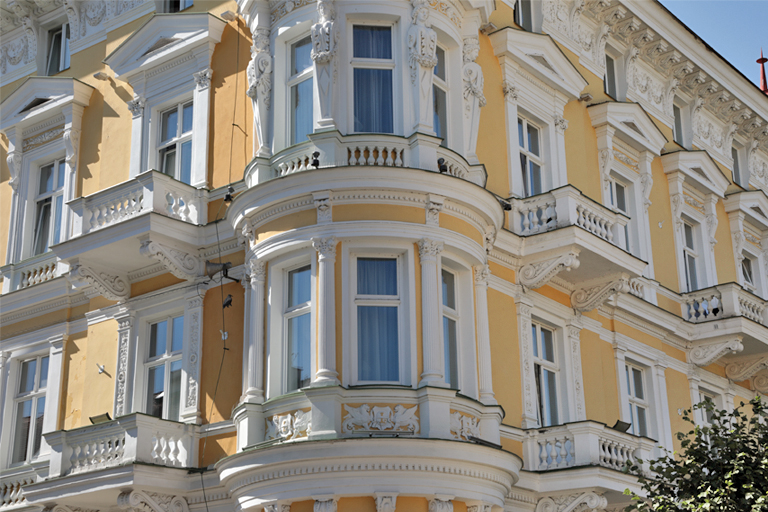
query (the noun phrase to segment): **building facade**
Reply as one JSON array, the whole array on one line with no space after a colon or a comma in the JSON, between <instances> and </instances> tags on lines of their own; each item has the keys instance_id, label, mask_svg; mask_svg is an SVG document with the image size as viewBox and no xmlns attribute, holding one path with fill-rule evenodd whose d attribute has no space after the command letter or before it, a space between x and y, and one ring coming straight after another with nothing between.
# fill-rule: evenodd
<instances>
[{"instance_id":1,"label":"building facade","mask_svg":"<svg viewBox=\"0 0 768 512\"><path fill-rule=\"evenodd\" d=\"M0 323L0 512L32 511L459 512L622 510L637 479L621 471L626 462L678 447L673 434L685 427L680 412L705 399L728 410L768 388L768 98L656 2L633 0L236 0L2 0L0 226Z\"/></svg>"}]
</instances>

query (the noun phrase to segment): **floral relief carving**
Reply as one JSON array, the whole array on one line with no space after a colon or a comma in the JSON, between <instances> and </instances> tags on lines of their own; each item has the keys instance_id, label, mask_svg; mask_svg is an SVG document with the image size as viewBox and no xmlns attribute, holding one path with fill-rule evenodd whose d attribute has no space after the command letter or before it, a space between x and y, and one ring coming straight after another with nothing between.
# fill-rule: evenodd
<instances>
[{"instance_id":1,"label":"floral relief carving","mask_svg":"<svg viewBox=\"0 0 768 512\"><path fill-rule=\"evenodd\" d=\"M472 437L479 437L480 434L478 420L476 417L468 415L463 415L457 411L452 411L450 418L450 431L454 438L455 439L468 441Z\"/></svg>"},{"instance_id":2,"label":"floral relief carving","mask_svg":"<svg viewBox=\"0 0 768 512\"><path fill-rule=\"evenodd\" d=\"M502 88L504 96L506 100L512 103L516 103L518 100L518 92L517 88L514 83L508 80L504 80L502 83Z\"/></svg>"},{"instance_id":3,"label":"floral relief carving","mask_svg":"<svg viewBox=\"0 0 768 512\"><path fill-rule=\"evenodd\" d=\"M319 259L335 259L336 251L337 241L335 237L328 237L326 238L321 238L313 239L312 241L314 249L319 253Z\"/></svg>"},{"instance_id":4,"label":"floral relief carving","mask_svg":"<svg viewBox=\"0 0 768 512\"><path fill-rule=\"evenodd\" d=\"M396 508L396 504L397 496L393 494L394 495L383 495L377 493L377 495L375 498L376 508L376 512L395 512Z\"/></svg>"},{"instance_id":5,"label":"floral relief carving","mask_svg":"<svg viewBox=\"0 0 768 512\"><path fill-rule=\"evenodd\" d=\"M75 264L70 270L70 279L77 280L83 280L87 282L97 290L99 294L110 300L117 301L125 301L130 295L130 286L126 278L118 275L112 275L102 271L99 271L87 266L79 264Z\"/></svg>"},{"instance_id":6,"label":"floral relief carving","mask_svg":"<svg viewBox=\"0 0 768 512\"><path fill-rule=\"evenodd\" d=\"M451 3L445 0L426 0L429 7L439 13L447 17L457 28L461 29L462 25L462 19L459 13L451 4Z\"/></svg>"},{"instance_id":7,"label":"floral relief carving","mask_svg":"<svg viewBox=\"0 0 768 512\"><path fill-rule=\"evenodd\" d=\"M183 497L136 490L121 493L117 499L117 507L124 510L130 510L136 512L189 512L189 508L187 502Z\"/></svg>"},{"instance_id":8,"label":"floral relief carving","mask_svg":"<svg viewBox=\"0 0 768 512\"><path fill-rule=\"evenodd\" d=\"M313 512L337 512L337 503L338 499L334 498L329 499L321 500L315 500L313 507Z\"/></svg>"},{"instance_id":9,"label":"floral relief carving","mask_svg":"<svg viewBox=\"0 0 768 512\"><path fill-rule=\"evenodd\" d=\"M387 431L402 431L419 433L419 420L417 416L418 406L407 408L402 405L397 405L393 408L389 406L377 406L371 407L366 403L356 408L345 404L344 409L346 413L343 419L342 428L342 433L353 433L357 431L368 431L372 430Z\"/></svg>"},{"instance_id":10,"label":"floral relief carving","mask_svg":"<svg viewBox=\"0 0 768 512\"><path fill-rule=\"evenodd\" d=\"M213 71L211 68L208 68L198 72L192 74L195 81L197 90L202 90L210 87Z\"/></svg>"},{"instance_id":11,"label":"floral relief carving","mask_svg":"<svg viewBox=\"0 0 768 512\"><path fill-rule=\"evenodd\" d=\"M26 152L43 145L58 138L64 133L64 126L60 125L47 130L34 136L24 139L22 143L22 151Z\"/></svg>"},{"instance_id":12,"label":"floral relief carving","mask_svg":"<svg viewBox=\"0 0 768 512\"><path fill-rule=\"evenodd\" d=\"M81 15L85 22L80 24L81 31L79 32L82 38L86 35L86 24L92 27L96 27L104 20L106 13L106 3L102 0L97 0L95 1L89 1L81 3Z\"/></svg>"},{"instance_id":13,"label":"floral relief carving","mask_svg":"<svg viewBox=\"0 0 768 512\"><path fill-rule=\"evenodd\" d=\"M613 279L601 284L585 288L576 289L571 295L571 303L573 308L578 311L584 312L594 309L614 295L629 292L629 277L623 273L620 277Z\"/></svg>"},{"instance_id":14,"label":"floral relief carving","mask_svg":"<svg viewBox=\"0 0 768 512\"><path fill-rule=\"evenodd\" d=\"M452 500L446 500L436 498L429 500L429 512L453 512L454 509Z\"/></svg>"},{"instance_id":15,"label":"floral relief carving","mask_svg":"<svg viewBox=\"0 0 768 512\"><path fill-rule=\"evenodd\" d=\"M595 510L604 510L608 503L605 497L590 491L582 494L566 495L542 498L537 504L535 512L573 512L578 511L583 512Z\"/></svg>"},{"instance_id":16,"label":"floral relief carving","mask_svg":"<svg viewBox=\"0 0 768 512\"><path fill-rule=\"evenodd\" d=\"M266 440L276 439L291 440L303 437L307 437L311 432L311 411L297 411L279 415L275 415L265 420L267 429L266 436Z\"/></svg>"},{"instance_id":17,"label":"floral relief carving","mask_svg":"<svg viewBox=\"0 0 768 512\"><path fill-rule=\"evenodd\" d=\"M270 13L270 25L273 25L283 17L301 7L315 3L316 0L285 0L285 1L277 3L276 7L273 8Z\"/></svg>"},{"instance_id":18,"label":"floral relief carving","mask_svg":"<svg viewBox=\"0 0 768 512\"><path fill-rule=\"evenodd\" d=\"M435 227L439 226L439 214L443 208L444 204L441 200L436 200L431 198L427 201L426 208L426 224Z\"/></svg>"},{"instance_id":19,"label":"floral relief carving","mask_svg":"<svg viewBox=\"0 0 768 512\"><path fill-rule=\"evenodd\" d=\"M180 279L187 280L193 280L200 276L202 272L202 264L200 259L186 252L149 240L145 240L140 247L140 254L161 262L166 269L172 274Z\"/></svg>"},{"instance_id":20,"label":"floral relief carving","mask_svg":"<svg viewBox=\"0 0 768 512\"><path fill-rule=\"evenodd\" d=\"M424 238L417 243L419 251L420 259L423 261L436 261L437 255L441 253L444 246L443 242L441 242Z\"/></svg>"},{"instance_id":21,"label":"floral relief carving","mask_svg":"<svg viewBox=\"0 0 768 512\"><path fill-rule=\"evenodd\" d=\"M146 100L143 97L136 95L133 100L127 102L128 108L134 118L143 115L143 112Z\"/></svg>"},{"instance_id":22,"label":"floral relief carving","mask_svg":"<svg viewBox=\"0 0 768 512\"><path fill-rule=\"evenodd\" d=\"M547 283L556 275L563 270L569 271L578 268L580 264L578 256L578 252L573 251L545 261L526 264L520 270L518 277L519 283L527 289L534 289L539 288Z\"/></svg>"},{"instance_id":23,"label":"floral relief carving","mask_svg":"<svg viewBox=\"0 0 768 512\"><path fill-rule=\"evenodd\" d=\"M127 414L126 403L126 389L130 338L132 334L133 320L133 316L127 316L122 318L118 318L118 359L116 375L116 382L117 386L116 391L114 416L117 417Z\"/></svg>"},{"instance_id":24,"label":"floral relief carving","mask_svg":"<svg viewBox=\"0 0 768 512\"><path fill-rule=\"evenodd\" d=\"M712 343L704 345L700 345L691 350L689 357L690 361L700 367L704 367L714 362L727 353L735 354L742 351L744 348L740 338L736 338L722 342Z\"/></svg>"}]
</instances>

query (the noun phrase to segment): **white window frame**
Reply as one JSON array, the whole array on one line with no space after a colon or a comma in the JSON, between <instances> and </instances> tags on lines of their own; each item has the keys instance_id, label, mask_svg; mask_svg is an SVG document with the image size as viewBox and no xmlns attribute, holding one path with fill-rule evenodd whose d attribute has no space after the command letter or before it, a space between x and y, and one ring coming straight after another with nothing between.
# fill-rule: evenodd
<instances>
[{"instance_id":1,"label":"white window frame","mask_svg":"<svg viewBox=\"0 0 768 512\"><path fill-rule=\"evenodd\" d=\"M66 37L70 29L69 23L64 23L60 26L48 31L48 36L46 57L45 64L45 76L52 76L61 72L69 68L71 55L70 44L70 37ZM62 40L59 52L59 68L52 73L50 67L53 56L53 43L54 37L60 32Z\"/></svg>"},{"instance_id":2,"label":"white window frame","mask_svg":"<svg viewBox=\"0 0 768 512\"><path fill-rule=\"evenodd\" d=\"M293 87L308 80L312 80L313 84L312 91L312 100L313 109L312 130L308 135L313 133L315 124L317 120L315 113L315 86L314 65L311 65L295 75L291 75L292 67L292 49L293 45L309 37L311 46L311 37L309 33L303 33L286 42L286 61L287 63L285 77L287 94L285 103L286 107L286 119L285 123L287 128L286 141L286 147L302 143L300 142L293 142L293 118L292 91Z\"/></svg>"},{"instance_id":3,"label":"white window frame","mask_svg":"<svg viewBox=\"0 0 768 512\"><path fill-rule=\"evenodd\" d=\"M537 411L538 423L540 427L550 427L559 425L565 423L563 413L565 406L563 398L565 394L563 392L563 373L561 369L562 360L564 359L563 354L561 336L562 332L543 322L533 319L531 324L532 328L536 333L535 338L532 333L531 342L536 344L536 349L532 353L533 357L534 377L536 382L541 382L541 375L536 376L537 367L542 370L547 370L555 374L556 407L557 421L548 425L543 424L543 415L544 411L542 402L543 398L541 394L542 389L538 384L536 387ZM554 362L549 361L541 357L542 349L542 329L549 331L552 335Z\"/></svg>"},{"instance_id":4,"label":"white window frame","mask_svg":"<svg viewBox=\"0 0 768 512\"><path fill-rule=\"evenodd\" d=\"M625 245L624 249L631 254L635 254L635 251L638 246L638 238L639 234L636 219L640 216L637 214L636 201L634 195L635 187L632 181L627 181L623 175L612 170L609 180L609 193L610 207L616 211L628 216L629 220L625 226ZM623 188L624 196L625 208L621 209L618 204L618 187Z\"/></svg>"},{"instance_id":5,"label":"white window frame","mask_svg":"<svg viewBox=\"0 0 768 512\"><path fill-rule=\"evenodd\" d=\"M396 239L376 239L376 241L351 241L342 245L342 269L346 269L342 276L342 301L344 305L342 313L344 354L342 378L342 385L391 384L409 386L415 386L418 382L416 363L416 341L415 290L414 251L413 244L406 244ZM359 379L357 325L357 305L355 300L357 287L356 268L357 257L386 258L397 258L399 302L398 315L398 328L399 382L363 381Z\"/></svg>"},{"instance_id":6,"label":"white window frame","mask_svg":"<svg viewBox=\"0 0 768 512\"><path fill-rule=\"evenodd\" d=\"M692 132L690 106L680 96L675 96L673 103L672 128L673 134L673 141L686 149L691 149ZM678 121L675 115L675 111L679 112L680 117L679 122L680 126L678 128Z\"/></svg>"},{"instance_id":7,"label":"white window frame","mask_svg":"<svg viewBox=\"0 0 768 512\"><path fill-rule=\"evenodd\" d=\"M450 357L445 354L446 343L445 320L446 318L454 323L455 339L455 348L456 356L454 361L456 382L451 382L451 368L444 366L444 377L447 385L453 389L460 389L461 376L461 364L460 349L461 331L462 323L459 311L460 310L458 290L460 277L456 272L449 268L441 265L440 272L440 283L441 291L440 295L441 327L441 338L443 341L444 357L444 361ZM453 278L453 289L454 307L449 306L443 299L443 273L449 273Z\"/></svg>"},{"instance_id":8,"label":"white window frame","mask_svg":"<svg viewBox=\"0 0 768 512\"><path fill-rule=\"evenodd\" d=\"M157 130L156 147L156 169L178 181L182 181L181 171L182 147L183 144L193 139L194 127L194 111L195 107L192 98L178 103L162 110L158 109L158 119L159 129ZM173 111L175 109L177 113L177 128L176 135L165 141L162 140L162 120L164 115ZM184 107L191 105L193 110L193 121L192 128L187 132L182 132L184 119L183 118ZM175 164L172 174L165 168L164 151L173 147L175 150ZM192 181L192 162L190 162L190 181ZM194 152L194 142L191 142L192 146L190 158Z\"/></svg>"},{"instance_id":9,"label":"white window frame","mask_svg":"<svg viewBox=\"0 0 768 512\"><path fill-rule=\"evenodd\" d=\"M450 136L452 124L451 121L451 102L450 87L449 87L451 67L449 63L451 54L447 48L440 44L436 45L436 52L443 51L444 77L446 78L441 78L438 74L433 71L433 105L435 101L434 89L440 89L445 95L445 126L442 127L444 133L436 135L442 138L441 146L450 147ZM435 110L433 106L433 115ZM436 64L435 69L438 69Z\"/></svg>"},{"instance_id":10,"label":"white window frame","mask_svg":"<svg viewBox=\"0 0 768 512\"><path fill-rule=\"evenodd\" d=\"M619 92L617 71L618 65L613 55L606 50L605 59L604 91L604 93L615 100L619 100Z\"/></svg>"},{"instance_id":11,"label":"white window frame","mask_svg":"<svg viewBox=\"0 0 768 512\"><path fill-rule=\"evenodd\" d=\"M44 419L48 408L47 383L51 376L51 359L48 352L22 358L14 363L17 367L16 378L12 381L13 385L12 394L11 430L9 451L8 466L13 467L27 464L41 458L45 451L42 434L45 430L45 426L41 424L41 444L39 454L33 455L34 439L37 433L35 422L38 400L43 397L45 401ZM16 424L18 413L18 404L31 399L33 403L31 424L26 448L27 454L24 460L14 462L12 458L15 447L16 431ZM33 390L22 395L19 391L21 380L21 368L25 362L36 360ZM48 373L46 377L46 388L40 389L40 370L42 358L48 358Z\"/></svg>"},{"instance_id":12,"label":"white window frame","mask_svg":"<svg viewBox=\"0 0 768 512\"><path fill-rule=\"evenodd\" d=\"M744 150L742 145L735 141L734 141L731 148L733 179L735 183L736 183L746 190L750 190L749 183L750 173L747 158L743 158Z\"/></svg>"},{"instance_id":13,"label":"white window frame","mask_svg":"<svg viewBox=\"0 0 768 512\"><path fill-rule=\"evenodd\" d=\"M316 291L317 271L317 258L313 251L306 250L274 258L269 262L268 279L268 306L267 347L267 384L266 395L269 400L288 392L288 353L286 311L286 306L288 298L288 272L307 266L310 266L310 286L311 300L309 305L310 323L312 327L310 331L311 363L311 380L314 381L317 369L316 345L317 299Z\"/></svg>"},{"instance_id":14,"label":"white window frame","mask_svg":"<svg viewBox=\"0 0 768 512\"><path fill-rule=\"evenodd\" d=\"M648 398L648 385L645 383L648 381L646 369L636 364L628 362L625 365L625 370L624 377L627 382L627 399L629 403L630 415L630 433L639 436L649 437L651 432L650 423L651 407ZM644 435L639 427L639 418L638 409L643 409L645 412L645 433ZM634 372L639 372L641 379L641 393L644 398L639 398L634 377Z\"/></svg>"},{"instance_id":15,"label":"white window frame","mask_svg":"<svg viewBox=\"0 0 768 512\"><path fill-rule=\"evenodd\" d=\"M64 212L66 206L64 204L64 187L66 183L66 176L67 172L65 158L61 157L54 159L46 164L38 165L36 170L37 178L34 182L36 187L30 192L34 193L33 204L33 215L30 238L31 243L30 247L29 256L35 256L45 254L50 251L51 246L62 241L65 228L63 224ZM50 198L50 214L48 219L49 229L47 245L48 250L35 254L37 238L38 220L38 204ZM49 165L52 166L53 180L53 190L50 192L39 193L42 177L42 170ZM56 216L55 207L57 198L60 198L62 208L61 212L61 216L58 220L60 233L58 242L56 241L54 235L56 227ZM63 183L59 183L59 167L64 166L64 171L62 174Z\"/></svg>"},{"instance_id":16,"label":"white window frame","mask_svg":"<svg viewBox=\"0 0 768 512\"><path fill-rule=\"evenodd\" d=\"M539 123L532 121L524 115L518 114L517 126L519 138L521 134L525 146L520 146L518 138L518 150L520 154L521 175L523 186L524 197L530 197L545 193L552 188L547 165L545 161L544 134L545 131ZM542 190L534 193L528 169L530 162L536 163L539 167L541 186ZM538 132L539 155L533 154L528 146L528 125L534 127ZM526 159L526 169L522 169L522 159L523 155ZM519 132L522 128L522 134Z\"/></svg>"},{"instance_id":17,"label":"white window frame","mask_svg":"<svg viewBox=\"0 0 768 512\"><path fill-rule=\"evenodd\" d=\"M182 409L182 392L184 372L183 363L183 353L186 337L182 337L182 348L175 352L171 352L171 348L173 332L173 319L181 317L183 326L185 324L184 311L175 310L164 315L154 317L145 321L143 327L144 332L142 338L143 365L142 378L145 391L141 405L141 412L149 415L147 394L149 382L149 373L151 368L162 366L164 374L164 398L161 419L169 420L168 415L170 401L167 399L170 387L170 370L173 362L182 362L179 396L179 418L170 421L180 421ZM167 321L166 352L150 360L148 355L151 336L151 326L163 321Z\"/></svg>"},{"instance_id":18,"label":"white window frame","mask_svg":"<svg viewBox=\"0 0 768 512\"><path fill-rule=\"evenodd\" d=\"M702 250L701 227L699 223L687 219L683 219L683 249L682 249L684 269L685 273L684 278L686 292L692 292L709 286L702 286L702 258L700 257ZM686 232L686 228L690 229L693 247L688 246ZM689 259L693 259L695 268L692 274L689 265ZM692 275L696 280L696 286L692 286L691 279Z\"/></svg>"}]
</instances>

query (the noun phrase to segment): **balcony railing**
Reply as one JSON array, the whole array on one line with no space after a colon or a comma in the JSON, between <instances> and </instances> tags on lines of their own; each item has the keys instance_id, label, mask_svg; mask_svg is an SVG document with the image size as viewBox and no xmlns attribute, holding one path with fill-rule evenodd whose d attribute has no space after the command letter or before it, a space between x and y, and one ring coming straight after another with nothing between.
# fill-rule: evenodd
<instances>
[{"instance_id":1,"label":"balcony railing","mask_svg":"<svg viewBox=\"0 0 768 512\"><path fill-rule=\"evenodd\" d=\"M2 271L4 279L4 283L2 292L6 293L17 290L27 288L34 285L48 281L60 276L66 271L67 265L58 262L58 259L53 252L49 252L32 257L23 261L3 267Z\"/></svg>"},{"instance_id":2,"label":"balcony railing","mask_svg":"<svg viewBox=\"0 0 768 512\"><path fill-rule=\"evenodd\" d=\"M481 186L485 186L486 174L482 165L470 165L460 154L439 145L439 139L420 134L416 134L408 138L384 134L366 134L342 136L336 132L312 134L309 141L286 148L269 159L256 158L247 167L245 173L249 186L282 176L314 169L314 162L321 168L347 166L409 167L443 173L467 180ZM316 162L313 157L314 152L321 154ZM437 163L442 158L442 165Z\"/></svg>"},{"instance_id":3,"label":"balcony railing","mask_svg":"<svg viewBox=\"0 0 768 512\"><path fill-rule=\"evenodd\" d=\"M529 236L569 226L578 226L618 247L626 248L626 226L630 219L626 216L597 203L586 197L577 189L569 185L536 196L513 200L513 209L512 232L522 236Z\"/></svg>"},{"instance_id":4,"label":"balcony railing","mask_svg":"<svg viewBox=\"0 0 768 512\"><path fill-rule=\"evenodd\" d=\"M76 237L120 223L143 213L154 212L193 224L204 224L207 220L207 191L198 189L178 181L158 171L150 170L139 175L135 178L85 197L68 202L74 213L72 236Z\"/></svg>"},{"instance_id":5,"label":"balcony railing","mask_svg":"<svg viewBox=\"0 0 768 512\"><path fill-rule=\"evenodd\" d=\"M198 437L196 426L168 421L145 415L135 413L112 421L68 431L59 431L44 435L52 450L49 476L54 477L91 472L102 469L137 462L172 467L186 468L197 466L197 453Z\"/></svg>"},{"instance_id":6,"label":"balcony railing","mask_svg":"<svg viewBox=\"0 0 768 512\"><path fill-rule=\"evenodd\" d=\"M741 316L748 318L763 325L768 326L768 310L765 301L745 290L739 285L735 283L728 283L687 293L682 295L682 315L686 320L696 323L712 320Z\"/></svg>"},{"instance_id":7,"label":"balcony railing","mask_svg":"<svg viewBox=\"0 0 768 512\"><path fill-rule=\"evenodd\" d=\"M26 505L26 500L23 493L23 486L38 482L38 476L36 472L28 466L23 467L11 469L0 474L0 510L4 511L22 507Z\"/></svg>"},{"instance_id":8,"label":"balcony railing","mask_svg":"<svg viewBox=\"0 0 768 512\"><path fill-rule=\"evenodd\" d=\"M637 459L648 460L655 443L650 439L639 437L615 430L597 422L585 421L562 425L550 428L527 430L523 442L525 469L532 471L544 471L554 469L589 465L621 470L629 463L634 463Z\"/></svg>"}]
</instances>

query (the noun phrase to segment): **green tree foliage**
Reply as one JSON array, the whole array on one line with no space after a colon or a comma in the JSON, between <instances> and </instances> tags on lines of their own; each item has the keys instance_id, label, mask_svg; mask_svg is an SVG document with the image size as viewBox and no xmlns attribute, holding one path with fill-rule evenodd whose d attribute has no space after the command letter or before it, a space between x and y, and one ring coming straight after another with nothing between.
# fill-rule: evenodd
<instances>
[{"instance_id":1,"label":"green tree foliage","mask_svg":"<svg viewBox=\"0 0 768 512\"><path fill-rule=\"evenodd\" d=\"M645 498L628 490L624 493L632 496L633 504L625 510L649 512L768 512L768 406L758 397L730 412L716 409L711 401L705 401L684 412L683 419L694 427L688 432L675 434L681 445L680 452L666 452L658 459L647 461L650 472L643 475L640 459L626 469L637 476ZM709 418L708 425L698 427L692 417L693 410L701 410L702 416Z\"/></svg>"}]
</instances>

